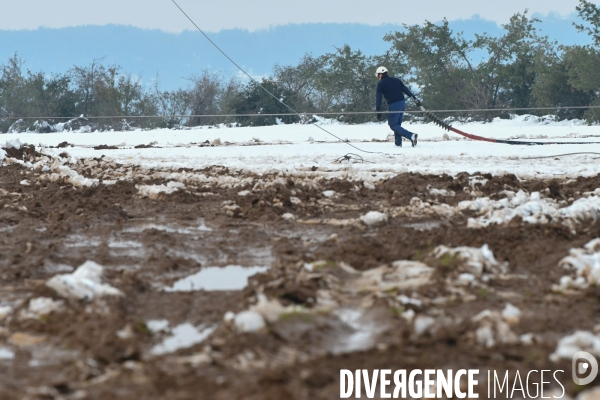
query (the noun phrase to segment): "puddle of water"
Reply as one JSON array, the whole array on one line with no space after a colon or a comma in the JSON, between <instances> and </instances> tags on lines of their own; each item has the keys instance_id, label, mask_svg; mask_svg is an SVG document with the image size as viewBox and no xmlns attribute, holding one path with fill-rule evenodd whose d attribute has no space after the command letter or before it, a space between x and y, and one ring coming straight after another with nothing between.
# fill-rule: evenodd
<instances>
[{"instance_id":1,"label":"puddle of water","mask_svg":"<svg viewBox=\"0 0 600 400\"><path fill-rule=\"evenodd\" d=\"M184 227L172 225L164 224L159 224L151 222L135 224L135 225L123 229L123 232L128 233L138 233L142 232L146 230L154 229L162 231L169 233L174 233L187 234L189 235L200 232L210 232L214 230L206 226L204 220L200 219L197 226L191 226Z\"/></svg>"},{"instance_id":2,"label":"puddle of water","mask_svg":"<svg viewBox=\"0 0 600 400\"><path fill-rule=\"evenodd\" d=\"M134 241L113 240L111 239L108 243L108 247L113 248L137 248L142 247L142 244L138 242Z\"/></svg>"},{"instance_id":3,"label":"puddle of water","mask_svg":"<svg viewBox=\"0 0 600 400\"><path fill-rule=\"evenodd\" d=\"M187 277L180 280L176 281L172 287L163 289L168 292L183 291L193 291L198 290L215 291L242 290L247 286L249 277L257 273L264 272L270 268L257 266L251 267L244 267L235 265L231 265L222 268L218 267L212 267L206 268L193 275Z\"/></svg>"},{"instance_id":4,"label":"puddle of water","mask_svg":"<svg viewBox=\"0 0 600 400\"><path fill-rule=\"evenodd\" d=\"M133 249L131 248L113 248L109 250L108 254L112 257L121 257L140 258L144 258L144 257L147 253L145 252L147 251L142 248Z\"/></svg>"},{"instance_id":5,"label":"puddle of water","mask_svg":"<svg viewBox=\"0 0 600 400\"><path fill-rule=\"evenodd\" d=\"M146 252L144 248L142 243L136 241L124 240L120 240L110 239L107 244L110 249L108 254L113 257L121 257L142 258Z\"/></svg>"},{"instance_id":6,"label":"puddle of water","mask_svg":"<svg viewBox=\"0 0 600 400\"><path fill-rule=\"evenodd\" d=\"M15 353L11 350L6 348L0 347L0 360L10 360L14 359Z\"/></svg>"},{"instance_id":7,"label":"puddle of water","mask_svg":"<svg viewBox=\"0 0 600 400\"><path fill-rule=\"evenodd\" d=\"M421 231L426 231L435 229L440 227L441 226L441 222L437 221L427 221L425 222L418 222L414 223L404 224L403 227L410 228Z\"/></svg>"},{"instance_id":8,"label":"puddle of water","mask_svg":"<svg viewBox=\"0 0 600 400\"><path fill-rule=\"evenodd\" d=\"M75 234L77 235L71 235L65 239L65 247L97 247L101 245L102 241L98 238L92 237L93 238L84 237L86 236Z\"/></svg>"},{"instance_id":9,"label":"puddle of water","mask_svg":"<svg viewBox=\"0 0 600 400\"><path fill-rule=\"evenodd\" d=\"M241 249L239 245L235 245L236 248L231 250L231 252L235 252L237 259L244 260L249 263L261 265L270 265L274 262L274 258L272 254L272 247L260 247L242 248ZM234 264L235 260L231 263ZM228 263L226 260L224 263Z\"/></svg>"},{"instance_id":10,"label":"puddle of water","mask_svg":"<svg viewBox=\"0 0 600 400\"><path fill-rule=\"evenodd\" d=\"M190 347L203 341L217 328L213 326L205 328L202 326L198 328L189 323L185 323L175 327L171 331L172 335L168 337L161 343L153 347L150 352L154 355L159 355L171 353L180 349Z\"/></svg>"}]
</instances>

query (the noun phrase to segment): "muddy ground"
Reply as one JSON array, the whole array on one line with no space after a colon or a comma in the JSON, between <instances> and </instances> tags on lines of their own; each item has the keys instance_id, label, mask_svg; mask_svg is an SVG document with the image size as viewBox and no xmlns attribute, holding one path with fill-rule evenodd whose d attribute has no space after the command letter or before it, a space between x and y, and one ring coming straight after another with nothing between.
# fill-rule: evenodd
<instances>
[{"instance_id":1,"label":"muddy ground","mask_svg":"<svg viewBox=\"0 0 600 400\"><path fill-rule=\"evenodd\" d=\"M28 148L8 151L10 159L0 169L0 301L11 308L0 322L0 345L10 356L0 357L0 399L339 399L339 369L481 369L483 382L486 371L566 370L561 379L570 397L582 390L570 380L571 360L549 361L559 339L578 330L593 331L600 322L600 290L595 286L566 294L551 290L565 272L558 264L570 251L600 236L600 222L590 219L579 221L575 229L559 221L533 225L516 218L507 224L475 229L466 227L472 211L449 213L430 211L436 205L456 206L459 202L485 196L498 199L502 190L541 192L543 197L569 203L600 187L600 177L547 181L462 174L456 177L406 174L375 184L327 178L326 171L309 171L301 178L276 174L261 176L220 167L199 171L171 171L181 174L201 174L206 180L169 193L144 194L140 185L164 185L173 179L134 167L111 164L108 157L98 158L93 168L82 161L70 166L83 177L100 180L89 187L73 185L65 178L48 178L52 173L14 161L35 162L42 155ZM53 276L71 272L90 259L104 267L104 282L118 289L123 295L98 297L90 301L65 298L44 284ZM243 290L164 291L177 281L205 268L233 265L270 267L266 272L255 274ZM486 243L506 269L502 275L470 284L456 284L460 258L433 256L436 246L481 248ZM365 273L400 260L414 261L433 269L424 281L415 285L373 288L359 284ZM521 311L519 319L508 324L513 335L505 341L499 334L487 345L476 337L481 324L472 318L485 310L501 312L509 303ZM172 334L173 328L187 323L212 332L201 342L161 354L153 349ZM255 306L263 298L276 310L266 314L266 327L245 333L235 326L231 317ZM25 315L32 299L47 298L63 302L63 307L30 318ZM371 210L388 214L388 220L370 225L359 220ZM148 321L168 321L168 327L154 329ZM433 206L416 209L414 197ZM432 194L431 187L455 195ZM414 326L421 315L422 329Z\"/></svg>"}]
</instances>

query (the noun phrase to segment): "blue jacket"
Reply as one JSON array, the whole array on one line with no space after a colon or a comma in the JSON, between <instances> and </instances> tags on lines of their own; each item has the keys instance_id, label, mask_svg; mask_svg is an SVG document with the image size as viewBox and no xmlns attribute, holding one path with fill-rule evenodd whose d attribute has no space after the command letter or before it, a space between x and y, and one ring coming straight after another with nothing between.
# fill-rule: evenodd
<instances>
[{"instance_id":1,"label":"blue jacket","mask_svg":"<svg viewBox=\"0 0 600 400\"><path fill-rule=\"evenodd\" d=\"M400 79L386 75L378 82L376 94L376 111L381 111L382 97L384 97L388 105L396 102L405 100L404 93L410 97L415 97L404 83Z\"/></svg>"}]
</instances>

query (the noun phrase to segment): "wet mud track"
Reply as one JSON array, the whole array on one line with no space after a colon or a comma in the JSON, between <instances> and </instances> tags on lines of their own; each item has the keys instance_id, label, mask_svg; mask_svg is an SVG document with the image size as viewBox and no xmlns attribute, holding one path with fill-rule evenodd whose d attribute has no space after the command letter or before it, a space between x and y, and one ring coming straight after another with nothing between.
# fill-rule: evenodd
<instances>
[{"instance_id":1,"label":"wet mud track","mask_svg":"<svg viewBox=\"0 0 600 400\"><path fill-rule=\"evenodd\" d=\"M485 378L485 371L565 370L563 385L571 397L579 390L570 380L570 359L552 356L560 340L578 330L596 333L600 322L600 292L594 281L560 286L561 278L571 274L560 261L600 235L600 226L593 211L577 218L554 214L532 222L518 215L501 223L483 224L482 211L464 204L483 198L496 202L520 192L565 208L581 199L595 199L600 177L549 181L462 174L455 177L406 174L381 182L329 179L325 171L308 171L301 176L278 174L260 175L218 167L205 170L156 171L115 164L104 158L89 160L50 159L28 148L10 152L0 171L0 397L4 399L282 399L339 399L339 369L446 369L479 368ZM47 284L54 276L73 273L89 260L102 267L102 282L120 293L79 298L62 294ZM243 267L250 270L248 281L238 278Z\"/></svg>"}]
</instances>

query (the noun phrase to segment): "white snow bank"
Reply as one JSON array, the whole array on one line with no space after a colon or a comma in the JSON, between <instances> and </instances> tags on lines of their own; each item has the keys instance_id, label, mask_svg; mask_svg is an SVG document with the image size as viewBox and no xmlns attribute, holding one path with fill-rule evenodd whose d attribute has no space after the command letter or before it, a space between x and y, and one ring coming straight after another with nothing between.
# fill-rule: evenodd
<instances>
[{"instance_id":1,"label":"white snow bank","mask_svg":"<svg viewBox=\"0 0 600 400\"><path fill-rule=\"evenodd\" d=\"M138 189L138 194L143 197L147 197L152 199L156 199L162 194L171 194L181 189L185 189L185 184L179 182L171 181L164 185L165 184L157 185L136 185L136 189Z\"/></svg>"},{"instance_id":2,"label":"white snow bank","mask_svg":"<svg viewBox=\"0 0 600 400\"><path fill-rule=\"evenodd\" d=\"M527 193L520 189L517 193L510 191L502 192L508 197L498 200L492 200L486 197L463 201L458 204L459 210L470 210L478 212L483 215L477 218L469 218L467 227L474 228L486 227L492 224L502 224L510 222L513 218L520 216L524 222L532 224L545 224L551 221L561 221L570 227L579 221L586 219L597 220L600 215L600 198L597 192L589 193L589 197L580 198L569 206L563 207L552 199L542 198L539 192Z\"/></svg>"},{"instance_id":3,"label":"white snow bank","mask_svg":"<svg viewBox=\"0 0 600 400\"><path fill-rule=\"evenodd\" d=\"M559 285L553 285L553 290L559 292L567 291L570 289L585 289L592 285L600 285L600 238L596 238L587 243L583 248L575 248L570 250L570 255L565 257L559 261L559 266L571 272L575 272L575 276L567 275L561 277Z\"/></svg>"},{"instance_id":4,"label":"white snow bank","mask_svg":"<svg viewBox=\"0 0 600 400\"><path fill-rule=\"evenodd\" d=\"M41 175L50 181L55 182L62 179L76 187L90 187L98 184L99 180L95 179L86 178L66 165L62 165L60 161L56 160L49 166L47 165L42 165L43 171L51 171L53 172L47 175ZM35 168L43 163L38 162L35 166L29 163L24 163L24 165L30 168Z\"/></svg>"},{"instance_id":5,"label":"white snow bank","mask_svg":"<svg viewBox=\"0 0 600 400\"><path fill-rule=\"evenodd\" d=\"M74 273L57 275L46 282L46 286L52 288L60 295L67 298L90 301L95 297L108 295L113 296L119 296L123 293L115 288L107 284L102 284L103 267L95 262L88 260L73 272Z\"/></svg>"},{"instance_id":6,"label":"white snow bank","mask_svg":"<svg viewBox=\"0 0 600 400\"><path fill-rule=\"evenodd\" d=\"M589 331L576 331L576 332L559 340L555 352L549 355L550 361L557 362L562 359L571 360L574 354L580 351L585 351L597 357L600 356L600 338Z\"/></svg>"},{"instance_id":7,"label":"white snow bank","mask_svg":"<svg viewBox=\"0 0 600 400\"><path fill-rule=\"evenodd\" d=\"M460 202L458 206L459 210L472 210L484 214L478 218L469 218L467 227L474 228L486 227L492 224L502 224L510 222L513 218L520 216L524 222L533 224L540 223L547 223L552 219L556 219L560 217L557 205L546 199L541 199L540 192L535 192L528 194L521 190L515 194L513 191L505 191L507 197L500 200L492 200L487 197L480 198Z\"/></svg>"},{"instance_id":8,"label":"white snow bank","mask_svg":"<svg viewBox=\"0 0 600 400\"><path fill-rule=\"evenodd\" d=\"M20 149L22 145L21 141L17 138L14 139L6 141L4 146L3 147L7 149L9 149L13 148L17 150L19 150Z\"/></svg>"}]
</instances>

